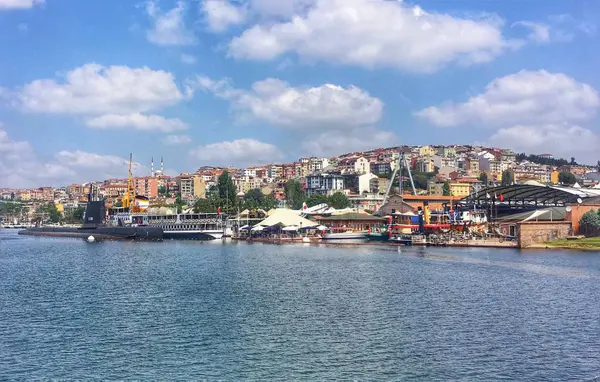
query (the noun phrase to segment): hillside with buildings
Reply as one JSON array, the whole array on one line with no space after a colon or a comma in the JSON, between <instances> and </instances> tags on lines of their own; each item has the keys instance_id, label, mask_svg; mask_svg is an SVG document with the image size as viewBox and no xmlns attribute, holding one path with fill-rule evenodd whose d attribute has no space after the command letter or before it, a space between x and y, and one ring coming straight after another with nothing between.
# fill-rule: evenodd
<instances>
[{"instance_id":1,"label":"hillside with buildings","mask_svg":"<svg viewBox=\"0 0 600 382\"><path fill-rule=\"evenodd\" d=\"M537 155L518 154L508 149L490 148L463 145L437 146L426 145L383 148L369 151L348 153L334 157L306 157L290 163L279 163L241 168L232 168L204 166L191 173L165 174L163 166L150 174L134 177L132 181L136 194L146 196L154 206L183 205L199 205L203 208L217 208L214 204L197 202L211 196L221 175L227 171L233 190L227 190L228 207L234 205L230 198L243 199L253 190L260 190L260 194L279 205L285 205L286 197L285 186L291 180L298 182L305 197L320 200L317 196L329 196L339 193L345 195L350 206L359 210L377 210L390 186L391 175L398 165L401 154L407 158L418 196L449 196L457 200L490 185L533 182L541 184L577 183L581 187L594 187L600 182L600 175L596 167L579 165L574 160L556 159L549 154ZM0 197L5 202L15 201L28 204L30 215L39 211L40 205L55 204L61 214L67 214L86 202L89 184L72 184L56 188L44 186L31 189L0 189ZM104 197L108 205L119 206L121 197L127 192L127 179L107 179L94 183L100 195ZM403 188L404 193L411 192L408 181ZM398 192L398 183L391 187L392 192Z\"/></svg>"}]
</instances>

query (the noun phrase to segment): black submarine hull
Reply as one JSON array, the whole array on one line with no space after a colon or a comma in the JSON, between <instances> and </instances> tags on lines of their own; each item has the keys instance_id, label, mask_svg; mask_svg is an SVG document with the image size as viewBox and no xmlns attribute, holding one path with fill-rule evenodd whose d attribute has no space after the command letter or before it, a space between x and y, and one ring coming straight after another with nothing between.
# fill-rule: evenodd
<instances>
[{"instance_id":1,"label":"black submarine hull","mask_svg":"<svg viewBox=\"0 0 600 382\"><path fill-rule=\"evenodd\" d=\"M162 228L154 227L107 227L85 228L40 227L35 227L19 231L18 234L22 235L56 237L70 237L87 239L89 236L93 236L96 240L127 240L150 241L163 241L163 232Z\"/></svg>"}]
</instances>

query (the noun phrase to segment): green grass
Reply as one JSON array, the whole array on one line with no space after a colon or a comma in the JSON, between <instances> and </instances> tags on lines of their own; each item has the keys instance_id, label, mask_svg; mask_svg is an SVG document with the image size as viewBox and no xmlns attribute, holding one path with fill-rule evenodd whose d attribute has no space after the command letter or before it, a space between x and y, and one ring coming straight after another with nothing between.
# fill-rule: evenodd
<instances>
[{"instance_id":1,"label":"green grass","mask_svg":"<svg viewBox=\"0 0 600 382\"><path fill-rule=\"evenodd\" d=\"M590 238L584 238L576 240L559 240L551 241L543 243L545 245L549 247L569 248L580 249L596 249L600 250L600 237L592 237Z\"/></svg>"}]
</instances>

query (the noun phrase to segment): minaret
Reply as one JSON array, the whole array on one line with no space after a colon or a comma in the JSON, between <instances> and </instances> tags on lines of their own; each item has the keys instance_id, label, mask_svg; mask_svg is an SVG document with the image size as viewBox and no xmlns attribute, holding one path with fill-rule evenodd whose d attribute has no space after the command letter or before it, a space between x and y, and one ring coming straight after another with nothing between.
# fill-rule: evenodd
<instances>
[{"instance_id":1,"label":"minaret","mask_svg":"<svg viewBox=\"0 0 600 382\"><path fill-rule=\"evenodd\" d=\"M153 177L155 176L154 169L154 165L153 158L152 156L151 163L151 176Z\"/></svg>"},{"instance_id":2,"label":"minaret","mask_svg":"<svg viewBox=\"0 0 600 382\"><path fill-rule=\"evenodd\" d=\"M164 175L164 165L163 158L161 155L161 174Z\"/></svg>"}]
</instances>

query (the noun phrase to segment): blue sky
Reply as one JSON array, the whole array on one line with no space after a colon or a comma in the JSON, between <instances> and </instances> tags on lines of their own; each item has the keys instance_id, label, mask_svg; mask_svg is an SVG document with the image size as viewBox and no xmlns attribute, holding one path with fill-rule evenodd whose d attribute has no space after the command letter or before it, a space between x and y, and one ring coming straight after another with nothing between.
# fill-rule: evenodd
<instances>
[{"instance_id":1,"label":"blue sky","mask_svg":"<svg viewBox=\"0 0 600 382\"><path fill-rule=\"evenodd\" d=\"M164 156L168 172L193 171L201 165L244 165L292 161L307 155L332 156L346 152L400 144L484 144L535 153L548 152L593 163L600 158L598 117L600 80L596 74L600 61L599 39L600 1L435 0L415 1L359 0L159 0L152 2L121 0L89 1L63 0L0 0L0 188L84 181L127 174L123 159L133 152L139 176L149 171L150 158Z\"/></svg>"}]
</instances>

